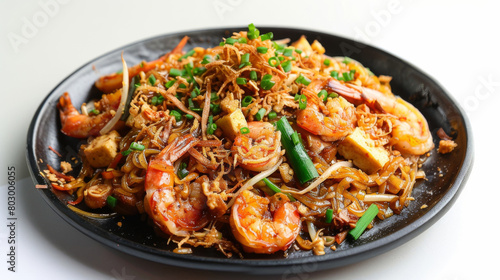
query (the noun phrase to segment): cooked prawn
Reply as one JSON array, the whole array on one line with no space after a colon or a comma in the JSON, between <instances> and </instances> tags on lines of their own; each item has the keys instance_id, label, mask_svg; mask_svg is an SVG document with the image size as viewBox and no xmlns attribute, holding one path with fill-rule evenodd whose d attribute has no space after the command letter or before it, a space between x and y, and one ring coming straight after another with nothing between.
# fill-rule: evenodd
<instances>
[{"instance_id":1,"label":"cooked prawn","mask_svg":"<svg viewBox=\"0 0 500 280\"><path fill-rule=\"evenodd\" d=\"M235 155L240 165L244 168L253 171L261 171L266 170L277 163L280 157L281 151L281 133L275 130L274 126L270 123L266 122L254 121L256 122L249 122L248 125L249 133L245 134L239 134L235 139L232 147L232 151Z\"/></svg>"},{"instance_id":2,"label":"cooked prawn","mask_svg":"<svg viewBox=\"0 0 500 280\"><path fill-rule=\"evenodd\" d=\"M139 74L141 71L146 72L156 68L157 66L161 64L172 54L180 53L190 37L185 36L174 49L160 58L156 60L148 62L144 62L128 68L129 79ZM105 93L109 93L114 91L122 86L123 77L123 73L115 73L100 77L95 83L95 86L100 90Z\"/></svg>"},{"instance_id":3,"label":"cooked prawn","mask_svg":"<svg viewBox=\"0 0 500 280\"><path fill-rule=\"evenodd\" d=\"M145 187L146 195L144 201L145 210L159 228L165 233L174 235L183 236L188 235L190 231L195 231L204 227L209 222L208 211L206 204L207 199L202 190L202 183L209 180L206 176L202 176L188 186L185 183L182 190L174 185L175 174L173 163L181 157L200 141L192 135L188 134L177 138L160 152L155 158L150 161L147 171L145 182ZM187 192L184 188L189 188Z\"/></svg>"},{"instance_id":4,"label":"cooked prawn","mask_svg":"<svg viewBox=\"0 0 500 280\"><path fill-rule=\"evenodd\" d=\"M85 138L98 135L100 130L106 125L108 121L112 119L114 114L119 106L121 98L121 91L119 90L114 93L103 95L102 99L95 103L96 109L100 110L98 114L90 115L80 114L77 109L73 105L71 99L68 93L66 92L61 96L57 105L59 110L62 127L61 131L66 135L77 138Z\"/></svg>"},{"instance_id":5,"label":"cooked prawn","mask_svg":"<svg viewBox=\"0 0 500 280\"><path fill-rule=\"evenodd\" d=\"M373 109L393 115L395 117L392 121L393 128L391 134L392 138L391 142L396 149L404 153L415 155L422 155L431 150L434 146L433 139L427 122L425 118L417 108L402 99L391 94L384 94L376 90L364 87L353 85L348 86L334 79L330 79L327 86L336 93L347 98L354 103L365 103Z\"/></svg>"},{"instance_id":6,"label":"cooked prawn","mask_svg":"<svg viewBox=\"0 0 500 280\"><path fill-rule=\"evenodd\" d=\"M297 115L297 124L302 128L315 135L321 136L324 141L336 141L350 134L355 129L356 116L354 106L342 97L336 98L329 98L325 107L320 101L317 95L327 84L328 80L322 79L316 79L309 84L302 92L308 99L307 106L304 110L298 110Z\"/></svg>"},{"instance_id":7,"label":"cooked prawn","mask_svg":"<svg viewBox=\"0 0 500 280\"><path fill-rule=\"evenodd\" d=\"M301 229L300 215L297 208L293 203L289 201L288 197L282 193L276 193L273 197L269 198L259 196L248 190L244 190L237 198L231 210L230 221L230 226L235 237L242 245L246 252L257 253L265 253L269 254L274 253L280 250L285 251L292 245Z\"/></svg>"}]
</instances>

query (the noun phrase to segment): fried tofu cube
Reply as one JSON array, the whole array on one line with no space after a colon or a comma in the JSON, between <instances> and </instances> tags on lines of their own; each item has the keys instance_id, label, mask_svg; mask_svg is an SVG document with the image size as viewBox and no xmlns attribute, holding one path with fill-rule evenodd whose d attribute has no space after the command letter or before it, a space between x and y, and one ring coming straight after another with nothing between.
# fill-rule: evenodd
<instances>
[{"instance_id":1,"label":"fried tofu cube","mask_svg":"<svg viewBox=\"0 0 500 280\"><path fill-rule=\"evenodd\" d=\"M225 136L232 140L240 133L240 129L244 127L248 127L245 117L242 112L240 108L221 118L216 121L217 127L221 128Z\"/></svg>"},{"instance_id":2,"label":"fried tofu cube","mask_svg":"<svg viewBox=\"0 0 500 280\"><path fill-rule=\"evenodd\" d=\"M338 146L338 151L344 158L352 160L353 164L369 174L374 173L384 166L389 160L389 153L382 147L376 147L373 140L368 137L360 128L356 128L353 133L345 138Z\"/></svg>"},{"instance_id":3,"label":"fried tofu cube","mask_svg":"<svg viewBox=\"0 0 500 280\"><path fill-rule=\"evenodd\" d=\"M118 144L120 135L114 130L109 133L105 135L99 136L92 140L90 144L84 149L84 153L91 166L95 168L106 167L113 161L118 152Z\"/></svg>"},{"instance_id":4,"label":"fried tofu cube","mask_svg":"<svg viewBox=\"0 0 500 280\"><path fill-rule=\"evenodd\" d=\"M457 146L457 144L452 140L440 140L439 145L438 152L442 154L444 154L452 152Z\"/></svg>"}]
</instances>

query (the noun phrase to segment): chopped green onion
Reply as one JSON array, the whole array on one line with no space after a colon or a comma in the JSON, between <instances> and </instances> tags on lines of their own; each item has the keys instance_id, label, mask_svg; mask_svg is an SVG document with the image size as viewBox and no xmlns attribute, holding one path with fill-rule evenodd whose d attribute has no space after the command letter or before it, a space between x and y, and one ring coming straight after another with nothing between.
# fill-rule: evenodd
<instances>
[{"instance_id":1,"label":"chopped green onion","mask_svg":"<svg viewBox=\"0 0 500 280\"><path fill-rule=\"evenodd\" d=\"M155 85L156 81L156 79L154 75L150 75L148 79L149 83L153 86Z\"/></svg>"},{"instance_id":2,"label":"chopped green onion","mask_svg":"<svg viewBox=\"0 0 500 280\"><path fill-rule=\"evenodd\" d=\"M325 217L325 222L327 223L331 223L333 219L333 209L330 208L326 210Z\"/></svg>"},{"instance_id":3,"label":"chopped green onion","mask_svg":"<svg viewBox=\"0 0 500 280\"><path fill-rule=\"evenodd\" d=\"M295 49L295 52L299 54L302 54L302 50L299 49Z\"/></svg>"},{"instance_id":4,"label":"chopped green onion","mask_svg":"<svg viewBox=\"0 0 500 280\"><path fill-rule=\"evenodd\" d=\"M301 74L295 81L296 82L307 86L308 85L311 83L311 80Z\"/></svg>"},{"instance_id":5,"label":"chopped green onion","mask_svg":"<svg viewBox=\"0 0 500 280\"><path fill-rule=\"evenodd\" d=\"M279 59L276 57L272 57L270 58L269 58L268 62L270 66L275 67L277 67L280 63Z\"/></svg>"},{"instance_id":6,"label":"chopped green onion","mask_svg":"<svg viewBox=\"0 0 500 280\"><path fill-rule=\"evenodd\" d=\"M260 31L255 27L256 26L252 23L248 25L249 32L248 30L247 35L247 37L251 40L258 38L260 35Z\"/></svg>"},{"instance_id":7,"label":"chopped green onion","mask_svg":"<svg viewBox=\"0 0 500 280\"><path fill-rule=\"evenodd\" d=\"M205 55L203 58L203 60L201 62L202 65L208 64L208 63L212 62L212 57L209 55Z\"/></svg>"},{"instance_id":8,"label":"chopped green onion","mask_svg":"<svg viewBox=\"0 0 500 280\"><path fill-rule=\"evenodd\" d=\"M171 80L167 82L166 81L165 86L167 89L174 85L176 82L176 80Z\"/></svg>"},{"instance_id":9,"label":"chopped green onion","mask_svg":"<svg viewBox=\"0 0 500 280\"><path fill-rule=\"evenodd\" d=\"M231 38L227 38L225 42L227 44L234 45L234 43L238 42L237 39Z\"/></svg>"},{"instance_id":10,"label":"chopped green onion","mask_svg":"<svg viewBox=\"0 0 500 280\"><path fill-rule=\"evenodd\" d=\"M269 180L268 178L265 178L261 180L266 184L267 187L276 193L282 193L281 189ZM289 193L285 193L285 194L292 202L296 201L294 197L290 194Z\"/></svg>"},{"instance_id":11,"label":"chopped green onion","mask_svg":"<svg viewBox=\"0 0 500 280\"><path fill-rule=\"evenodd\" d=\"M210 97L211 102L215 101L219 99L219 97L216 92L211 92L211 99Z\"/></svg>"},{"instance_id":12,"label":"chopped green onion","mask_svg":"<svg viewBox=\"0 0 500 280\"><path fill-rule=\"evenodd\" d=\"M187 164L185 162L181 162L181 163L178 170L177 175L181 180L185 178L189 173L189 171L187 169Z\"/></svg>"},{"instance_id":13,"label":"chopped green onion","mask_svg":"<svg viewBox=\"0 0 500 280\"><path fill-rule=\"evenodd\" d=\"M292 64L290 60L286 61L282 63L281 62L281 67L282 67L284 72L288 72L291 71L292 67Z\"/></svg>"},{"instance_id":14,"label":"chopped green onion","mask_svg":"<svg viewBox=\"0 0 500 280\"><path fill-rule=\"evenodd\" d=\"M141 144L136 142L132 142L130 145L130 149L134 150L141 151L145 149L145 146Z\"/></svg>"},{"instance_id":15,"label":"chopped green onion","mask_svg":"<svg viewBox=\"0 0 500 280\"><path fill-rule=\"evenodd\" d=\"M277 113L275 111L271 111L268 115L269 120L272 120L276 118L277 117Z\"/></svg>"},{"instance_id":16,"label":"chopped green onion","mask_svg":"<svg viewBox=\"0 0 500 280\"><path fill-rule=\"evenodd\" d=\"M106 200L107 203L109 207L113 208L116 207L117 201L117 199L116 198L112 196L108 196Z\"/></svg>"},{"instance_id":17,"label":"chopped green onion","mask_svg":"<svg viewBox=\"0 0 500 280\"><path fill-rule=\"evenodd\" d=\"M266 54L268 50L268 48L266 47L257 47L257 51L262 54Z\"/></svg>"},{"instance_id":18,"label":"chopped green onion","mask_svg":"<svg viewBox=\"0 0 500 280\"><path fill-rule=\"evenodd\" d=\"M162 104L164 100L164 97L160 95L159 96L155 96L153 98L152 96L151 103L153 106L157 106Z\"/></svg>"},{"instance_id":19,"label":"chopped green onion","mask_svg":"<svg viewBox=\"0 0 500 280\"><path fill-rule=\"evenodd\" d=\"M322 99L323 102L327 101L328 94L326 90L321 90L318 94L318 96L321 100Z\"/></svg>"},{"instance_id":20,"label":"chopped green onion","mask_svg":"<svg viewBox=\"0 0 500 280\"><path fill-rule=\"evenodd\" d=\"M280 54L284 53L286 45L284 44L278 44L277 42L273 42L273 47L274 47L276 51L275 50L276 57L279 53Z\"/></svg>"},{"instance_id":21,"label":"chopped green onion","mask_svg":"<svg viewBox=\"0 0 500 280\"><path fill-rule=\"evenodd\" d=\"M190 114L187 114L185 115L186 119L191 120L195 117L194 116Z\"/></svg>"},{"instance_id":22,"label":"chopped green onion","mask_svg":"<svg viewBox=\"0 0 500 280\"><path fill-rule=\"evenodd\" d=\"M344 57L344 60L342 62L345 64L349 64L351 61L352 60L348 57Z\"/></svg>"},{"instance_id":23,"label":"chopped green onion","mask_svg":"<svg viewBox=\"0 0 500 280\"><path fill-rule=\"evenodd\" d=\"M169 72L169 75L172 76L183 76L183 71L179 69L171 68Z\"/></svg>"},{"instance_id":24,"label":"chopped green onion","mask_svg":"<svg viewBox=\"0 0 500 280\"><path fill-rule=\"evenodd\" d=\"M238 77L237 79L236 77L236 83L239 85L243 85L247 84L247 79L242 77Z\"/></svg>"},{"instance_id":25,"label":"chopped green onion","mask_svg":"<svg viewBox=\"0 0 500 280\"><path fill-rule=\"evenodd\" d=\"M179 111L173 110L171 112L170 110L170 115L175 117L175 119L177 122L181 121L181 117L182 117L181 113L177 112Z\"/></svg>"},{"instance_id":26,"label":"chopped green onion","mask_svg":"<svg viewBox=\"0 0 500 280\"><path fill-rule=\"evenodd\" d=\"M183 55L177 60L180 61L183 59L185 59L195 54L196 53L195 50L190 50L190 51Z\"/></svg>"},{"instance_id":27,"label":"chopped green onion","mask_svg":"<svg viewBox=\"0 0 500 280\"><path fill-rule=\"evenodd\" d=\"M333 70L333 71L330 72L330 76L338 80L339 79L338 75L338 71Z\"/></svg>"},{"instance_id":28,"label":"chopped green onion","mask_svg":"<svg viewBox=\"0 0 500 280\"><path fill-rule=\"evenodd\" d=\"M299 139L299 137L297 131L294 131L294 133L292 133L291 138L294 145L299 145L297 144L301 143Z\"/></svg>"},{"instance_id":29,"label":"chopped green onion","mask_svg":"<svg viewBox=\"0 0 500 280\"><path fill-rule=\"evenodd\" d=\"M267 109L262 108L261 109L260 108L255 116L255 119L258 121L262 120L265 114L266 110Z\"/></svg>"},{"instance_id":30,"label":"chopped green onion","mask_svg":"<svg viewBox=\"0 0 500 280\"><path fill-rule=\"evenodd\" d=\"M323 63L325 66L329 66L331 64L331 60L327 58L327 59L324 60Z\"/></svg>"},{"instance_id":31,"label":"chopped green onion","mask_svg":"<svg viewBox=\"0 0 500 280\"><path fill-rule=\"evenodd\" d=\"M349 231L349 235L350 235L356 240L359 238L366 228L373 220L378 213L379 209L375 204L371 204L370 206L365 212L362 216L357 222L355 228Z\"/></svg>"},{"instance_id":32,"label":"chopped green onion","mask_svg":"<svg viewBox=\"0 0 500 280\"><path fill-rule=\"evenodd\" d=\"M194 98L200 95L200 91L199 89L195 87L191 93L191 97Z\"/></svg>"},{"instance_id":33,"label":"chopped green onion","mask_svg":"<svg viewBox=\"0 0 500 280\"><path fill-rule=\"evenodd\" d=\"M97 115L101 112L99 110L95 109L92 110L88 113L91 114Z\"/></svg>"},{"instance_id":34,"label":"chopped green onion","mask_svg":"<svg viewBox=\"0 0 500 280\"><path fill-rule=\"evenodd\" d=\"M247 39L243 37L242 37L238 39L238 42L241 44L246 44L247 43Z\"/></svg>"},{"instance_id":35,"label":"chopped green onion","mask_svg":"<svg viewBox=\"0 0 500 280\"><path fill-rule=\"evenodd\" d=\"M248 127L243 127L241 128L240 129L240 133L243 134L248 134L250 131Z\"/></svg>"},{"instance_id":36,"label":"chopped green onion","mask_svg":"<svg viewBox=\"0 0 500 280\"><path fill-rule=\"evenodd\" d=\"M218 115L221 111L221 106L218 104L210 104L210 106L211 110L214 115Z\"/></svg>"},{"instance_id":37,"label":"chopped green onion","mask_svg":"<svg viewBox=\"0 0 500 280\"><path fill-rule=\"evenodd\" d=\"M268 40L272 40L273 38L273 33L271 32L264 34L260 36L262 41Z\"/></svg>"},{"instance_id":38,"label":"chopped green onion","mask_svg":"<svg viewBox=\"0 0 500 280\"><path fill-rule=\"evenodd\" d=\"M296 94L294 97L294 101L298 101L300 98L300 94Z\"/></svg>"},{"instance_id":39,"label":"chopped green onion","mask_svg":"<svg viewBox=\"0 0 500 280\"><path fill-rule=\"evenodd\" d=\"M208 70L204 67L198 67L194 68L192 72L194 76L199 76L203 74L203 73L207 71Z\"/></svg>"},{"instance_id":40,"label":"chopped green onion","mask_svg":"<svg viewBox=\"0 0 500 280\"><path fill-rule=\"evenodd\" d=\"M256 81L258 79L257 72L255 71L250 71L249 77L251 78L249 79Z\"/></svg>"},{"instance_id":41,"label":"chopped green onion","mask_svg":"<svg viewBox=\"0 0 500 280\"><path fill-rule=\"evenodd\" d=\"M250 53L245 53L241 58L241 62L242 62L239 67L239 68L243 68L243 67L251 65L251 63L249 61Z\"/></svg>"},{"instance_id":42,"label":"chopped green onion","mask_svg":"<svg viewBox=\"0 0 500 280\"><path fill-rule=\"evenodd\" d=\"M297 178L301 184L303 184L313 179L318 177L319 175L312 161L305 150L303 144L295 145L292 141L291 136L294 132L288 121L286 117L282 117L279 121L276 122L277 128L281 133L281 142L283 146L286 151L285 155L287 156L288 161L295 173Z\"/></svg>"},{"instance_id":43,"label":"chopped green onion","mask_svg":"<svg viewBox=\"0 0 500 280\"><path fill-rule=\"evenodd\" d=\"M303 94L301 94L299 100L299 109L303 110L306 109L307 105L307 96Z\"/></svg>"},{"instance_id":44,"label":"chopped green onion","mask_svg":"<svg viewBox=\"0 0 500 280\"><path fill-rule=\"evenodd\" d=\"M253 99L253 97L249 96L245 96L242 100L241 102L241 106L244 107L246 107L252 103Z\"/></svg>"},{"instance_id":45,"label":"chopped green onion","mask_svg":"<svg viewBox=\"0 0 500 280\"><path fill-rule=\"evenodd\" d=\"M330 98L337 98L338 96L339 95L335 93L331 93L327 96Z\"/></svg>"},{"instance_id":46,"label":"chopped green onion","mask_svg":"<svg viewBox=\"0 0 500 280\"><path fill-rule=\"evenodd\" d=\"M217 129L217 125L215 123L211 123L208 127L207 129L207 133L210 135L214 134L214 133Z\"/></svg>"},{"instance_id":47,"label":"chopped green onion","mask_svg":"<svg viewBox=\"0 0 500 280\"><path fill-rule=\"evenodd\" d=\"M293 49L291 48L285 48L283 52L283 55L289 57L291 57L293 54Z\"/></svg>"},{"instance_id":48,"label":"chopped green onion","mask_svg":"<svg viewBox=\"0 0 500 280\"><path fill-rule=\"evenodd\" d=\"M126 150L121 152L122 155L124 156L128 156L132 151L130 148Z\"/></svg>"},{"instance_id":49,"label":"chopped green onion","mask_svg":"<svg viewBox=\"0 0 500 280\"><path fill-rule=\"evenodd\" d=\"M273 76L271 74L267 74L262 77L261 84L262 89L266 90L270 90L275 84L275 82L271 80Z\"/></svg>"}]
</instances>

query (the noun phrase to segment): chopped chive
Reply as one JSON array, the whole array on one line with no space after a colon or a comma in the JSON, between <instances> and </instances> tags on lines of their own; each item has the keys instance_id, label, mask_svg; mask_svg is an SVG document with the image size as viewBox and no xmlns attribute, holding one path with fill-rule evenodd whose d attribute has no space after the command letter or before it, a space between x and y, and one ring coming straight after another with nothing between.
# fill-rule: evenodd
<instances>
[{"instance_id":1,"label":"chopped chive","mask_svg":"<svg viewBox=\"0 0 500 280\"><path fill-rule=\"evenodd\" d=\"M190 114L187 114L185 115L186 119L191 120L195 117L194 116Z\"/></svg>"},{"instance_id":2,"label":"chopped chive","mask_svg":"<svg viewBox=\"0 0 500 280\"><path fill-rule=\"evenodd\" d=\"M189 171L187 169L187 164L185 162L181 162L181 163L178 170L177 175L181 180L185 178L189 173Z\"/></svg>"},{"instance_id":3,"label":"chopped chive","mask_svg":"<svg viewBox=\"0 0 500 280\"><path fill-rule=\"evenodd\" d=\"M273 33L271 32L264 34L260 36L262 41L268 40L272 40L273 38Z\"/></svg>"},{"instance_id":4,"label":"chopped chive","mask_svg":"<svg viewBox=\"0 0 500 280\"><path fill-rule=\"evenodd\" d=\"M170 115L175 117L175 119L177 122L181 121L181 117L182 117L181 113L177 112L179 111L173 110L170 113Z\"/></svg>"},{"instance_id":5,"label":"chopped chive","mask_svg":"<svg viewBox=\"0 0 500 280\"><path fill-rule=\"evenodd\" d=\"M240 129L240 133L243 134L248 134L250 131L248 127L243 127L241 128Z\"/></svg>"},{"instance_id":6,"label":"chopped chive","mask_svg":"<svg viewBox=\"0 0 500 280\"><path fill-rule=\"evenodd\" d=\"M327 101L328 94L326 90L321 90L318 94L318 96L321 100L322 99L323 102Z\"/></svg>"},{"instance_id":7,"label":"chopped chive","mask_svg":"<svg viewBox=\"0 0 500 280\"><path fill-rule=\"evenodd\" d=\"M130 148L126 150L121 152L122 155L124 156L128 156L132 151Z\"/></svg>"},{"instance_id":8,"label":"chopped chive","mask_svg":"<svg viewBox=\"0 0 500 280\"><path fill-rule=\"evenodd\" d=\"M190 50L190 51L183 55L177 60L180 61L183 59L185 59L195 54L196 53L195 50Z\"/></svg>"},{"instance_id":9,"label":"chopped chive","mask_svg":"<svg viewBox=\"0 0 500 280\"><path fill-rule=\"evenodd\" d=\"M194 98L200 95L200 91L199 89L195 87L193 91L191 93L191 97Z\"/></svg>"},{"instance_id":10,"label":"chopped chive","mask_svg":"<svg viewBox=\"0 0 500 280\"><path fill-rule=\"evenodd\" d=\"M184 89L188 87L184 84L182 82L179 86L179 88Z\"/></svg>"},{"instance_id":11,"label":"chopped chive","mask_svg":"<svg viewBox=\"0 0 500 280\"><path fill-rule=\"evenodd\" d=\"M291 48L285 48L283 52L283 55L289 57L291 57L293 54L293 49Z\"/></svg>"},{"instance_id":12,"label":"chopped chive","mask_svg":"<svg viewBox=\"0 0 500 280\"><path fill-rule=\"evenodd\" d=\"M177 76L181 76L183 75L183 71L179 69L171 68L169 72L169 75L172 76L176 77Z\"/></svg>"},{"instance_id":13,"label":"chopped chive","mask_svg":"<svg viewBox=\"0 0 500 280\"><path fill-rule=\"evenodd\" d=\"M361 217L357 222L355 228L349 231L349 235L350 235L356 240L359 238L366 228L373 220L378 213L379 211L378 207L374 204L371 204L370 206Z\"/></svg>"},{"instance_id":14,"label":"chopped chive","mask_svg":"<svg viewBox=\"0 0 500 280\"><path fill-rule=\"evenodd\" d=\"M236 77L236 83L239 85L243 85L247 84L247 79L242 77L238 77L237 79Z\"/></svg>"},{"instance_id":15,"label":"chopped chive","mask_svg":"<svg viewBox=\"0 0 500 280\"><path fill-rule=\"evenodd\" d=\"M296 82L307 86L308 85L311 83L311 80L301 74L295 81Z\"/></svg>"},{"instance_id":16,"label":"chopped chive","mask_svg":"<svg viewBox=\"0 0 500 280\"><path fill-rule=\"evenodd\" d=\"M268 178L265 178L261 180L266 184L267 187L276 193L282 193L281 189L269 180ZM294 197L290 194L289 193L285 193L285 194L292 202L296 201Z\"/></svg>"},{"instance_id":17,"label":"chopped chive","mask_svg":"<svg viewBox=\"0 0 500 280\"><path fill-rule=\"evenodd\" d=\"M282 63L281 62L281 67L282 67L284 72L290 72L292 68L292 64L290 60L289 60L287 61L286 61Z\"/></svg>"},{"instance_id":18,"label":"chopped chive","mask_svg":"<svg viewBox=\"0 0 500 280\"><path fill-rule=\"evenodd\" d=\"M262 54L266 54L268 50L268 48L266 47L257 47L257 51Z\"/></svg>"},{"instance_id":19,"label":"chopped chive","mask_svg":"<svg viewBox=\"0 0 500 280\"><path fill-rule=\"evenodd\" d=\"M294 101L298 101L300 98L300 94L296 94L294 97Z\"/></svg>"},{"instance_id":20,"label":"chopped chive","mask_svg":"<svg viewBox=\"0 0 500 280\"><path fill-rule=\"evenodd\" d=\"M247 43L247 39L243 37L242 37L238 39L238 42L241 44L246 44Z\"/></svg>"},{"instance_id":21,"label":"chopped chive","mask_svg":"<svg viewBox=\"0 0 500 280\"><path fill-rule=\"evenodd\" d=\"M255 71L250 71L249 77L251 78L249 79L256 81L258 79L257 72Z\"/></svg>"},{"instance_id":22,"label":"chopped chive","mask_svg":"<svg viewBox=\"0 0 500 280\"><path fill-rule=\"evenodd\" d=\"M150 75L148 79L149 83L153 86L155 85L156 81L156 79L154 75Z\"/></svg>"},{"instance_id":23,"label":"chopped chive","mask_svg":"<svg viewBox=\"0 0 500 280\"><path fill-rule=\"evenodd\" d=\"M333 209L330 208L326 210L325 217L325 222L327 223L331 223L333 219Z\"/></svg>"},{"instance_id":24,"label":"chopped chive","mask_svg":"<svg viewBox=\"0 0 500 280\"><path fill-rule=\"evenodd\" d=\"M277 113L275 111L271 111L268 115L269 120L272 120L276 118L277 117Z\"/></svg>"},{"instance_id":25,"label":"chopped chive","mask_svg":"<svg viewBox=\"0 0 500 280\"><path fill-rule=\"evenodd\" d=\"M141 144L136 142L132 142L130 145L130 149L134 150L141 151L145 149L145 146Z\"/></svg>"},{"instance_id":26,"label":"chopped chive","mask_svg":"<svg viewBox=\"0 0 500 280\"><path fill-rule=\"evenodd\" d=\"M255 116L255 119L258 121L262 120L265 114L266 110L267 109L262 108L261 109L260 108Z\"/></svg>"},{"instance_id":27,"label":"chopped chive","mask_svg":"<svg viewBox=\"0 0 500 280\"><path fill-rule=\"evenodd\" d=\"M117 201L117 199L116 198L112 196L108 196L106 200L107 203L109 207L113 208L116 207Z\"/></svg>"},{"instance_id":28,"label":"chopped chive","mask_svg":"<svg viewBox=\"0 0 500 280\"><path fill-rule=\"evenodd\" d=\"M306 109L307 105L307 96L303 94L301 94L299 100L299 109L303 110Z\"/></svg>"},{"instance_id":29,"label":"chopped chive","mask_svg":"<svg viewBox=\"0 0 500 280\"><path fill-rule=\"evenodd\" d=\"M329 60L328 58L324 60L323 63L325 66L329 66L331 63L330 58Z\"/></svg>"},{"instance_id":30,"label":"chopped chive","mask_svg":"<svg viewBox=\"0 0 500 280\"><path fill-rule=\"evenodd\" d=\"M270 90L275 84L275 82L271 80L273 76L271 74L267 74L263 76L261 82L261 88L265 90Z\"/></svg>"},{"instance_id":31,"label":"chopped chive","mask_svg":"<svg viewBox=\"0 0 500 280\"><path fill-rule=\"evenodd\" d=\"M299 49L295 49L295 52L299 54L302 54L302 50Z\"/></svg>"},{"instance_id":32,"label":"chopped chive","mask_svg":"<svg viewBox=\"0 0 500 280\"><path fill-rule=\"evenodd\" d=\"M252 103L253 99L253 97L249 96L245 96L242 100L241 102L241 106L244 107L246 107Z\"/></svg>"},{"instance_id":33,"label":"chopped chive","mask_svg":"<svg viewBox=\"0 0 500 280\"><path fill-rule=\"evenodd\" d=\"M270 66L275 67L277 67L280 63L279 59L276 57L272 57L270 58L269 58L268 62Z\"/></svg>"}]
</instances>

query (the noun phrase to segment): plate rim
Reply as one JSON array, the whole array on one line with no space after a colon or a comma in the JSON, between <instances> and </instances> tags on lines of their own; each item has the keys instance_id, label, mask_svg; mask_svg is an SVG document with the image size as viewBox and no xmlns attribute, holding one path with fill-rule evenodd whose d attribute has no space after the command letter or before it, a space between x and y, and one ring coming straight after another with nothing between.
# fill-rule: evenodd
<instances>
[{"instance_id":1,"label":"plate rim","mask_svg":"<svg viewBox=\"0 0 500 280\"><path fill-rule=\"evenodd\" d=\"M236 271L257 274L274 274L281 273L288 268L298 265L317 264L316 270L339 267L376 256L398 247L422 233L446 214L459 196L471 174L474 160L474 149L471 125L467 115L455 98L437 81L419 68L403 59L375 46L337 35L312 29L291 28L268 26L261 26L259 30L268 30L291 31L297 34L312 33L319 36L328 37L333 37L346 41L367 46L412 68L439 87L444 95L450 100L456 108L464 125L465 138L467 142L465 156L461 167L451 187L435 205L427 212L405 227L392 234L346 250L322 256L310 256L295 258L272 259L272 260L212 258L202 256L182 255L166 251L162 254L145 247L141 248L141 245L103 230L91 230L74 219L81 219L81 217L61 203L55 203L44 190L37 189L49 206L66 222L89 237L107 246L137 257L157 262L176 266L193 268L193 262L198 266L194 268L218 271ZM45 179L35 171L38 167L35 154L35 138L42 112L49 109L49 99L63 83L71 77L96 61L118 51L127 49L138 44L143 44L166 37L171 37L210 32L222 32L234 30L245 30L247 27L233 26L226 27L199 29L182 31L162 34L132 42L107 52L88 61L67 76L52 89L40 103L31 120L27 135L27 142L26 159L31 177L35 184L46 184ZM108 239L98 233L107 235ZM334 264L328 263L335 260Z\"/></svg>"}]
</instances>

